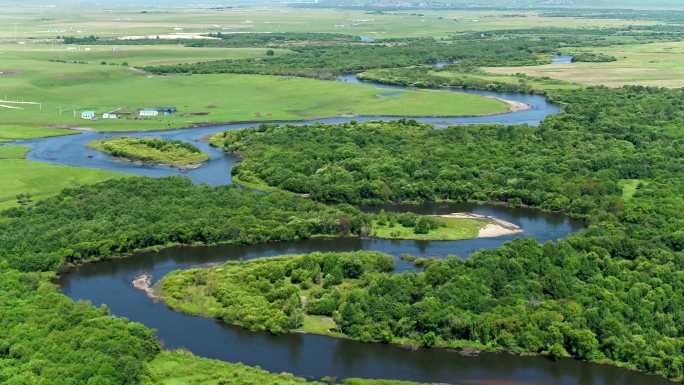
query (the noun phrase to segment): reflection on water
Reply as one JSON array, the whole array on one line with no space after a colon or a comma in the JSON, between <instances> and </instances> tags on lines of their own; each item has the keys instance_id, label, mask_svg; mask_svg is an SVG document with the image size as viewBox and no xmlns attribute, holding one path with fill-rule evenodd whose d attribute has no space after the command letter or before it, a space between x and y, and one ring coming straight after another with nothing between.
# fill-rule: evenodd
<instances>
[{"instance_id":1,"label":"reflection on water","mask_svg":"<svg viewBox=\"0 0 684 385\"><path fill-rule=\"evenodd\" d=\"M408 210L428 214L442 214L465 211L494 216L519 225L525 233L506 237L449 242L345 239L316 240L249 246L179 247L139 254L129 258L99 262L78 267L64 273L60 279L63 293L76 300L87 300L97 305L106 304L114 314L140 322L158 331L158 336L166 348L186 348L201 356L254 365L276 372L284 371L310 378L320 378L324 376L386 378L473 385L664 385L670 382L611 367L586 364L571 360L552 361L539 357L521 357L499 354L483 354L476 358L438 349L412 351L400 347L377 344L367 344L321 336L293 334L277 336L250 332L209 319L182 314L169 309L162 303L155 303L130 285L133 278L143 273L151 274L154 281L174 270L210 265L231 260L248 259L286 254L331 251L375 250L398 256L404 254L442 258L449 255L465 257L480 249L497 247L518 236L531 237L543 242L559 239L581 228L580 224L561 216L525 209L511 209L499 206L433 204L407 207L384 207L388 210ZM228 184L235 160L218 149L211 147L201 138L220 131L250 127L257 124L232 124L219 126L156 132L112 133L85 133L78 135L19 141L33 148L27 157L32 160L76 166L99 168L155 177L185 174L195 182L215 185ZM142 166L116 161L85 146L89 141L123 135L142 137L153 136L192 142L210 155L210 160L198 169L185 171L159 166ZM489 123L537 125L543 118L561 111L541 96L468 91L479 95L499 97L532 105L530 110L491 116L464 118L421 118L416 120L440 126L454 124ZM330 118L291 124L348 122L353 118ZM354 117L356 121L397 119L397 117ZM398 260L397 271L414 269L412 265ZM358 82L357 77L343 77L341 81ZM401 87L378 86L395 90Z\"/></svg>"},{"instance_id":2,"label":"reflection on water","mask_svg":"<svg viewBox=\"0 0 684 385\"><path fill-rule=\"evenodd\" d=\"M155 303L131 286L132 279L142 273L152 274L154 282L173 270L216 264L229 260L250 259L276 255L328 251L377 250L397 256L404 254L437 257L456 255L466 257L478 249L496 247L513 237L446 242L425 242L347 238L326 240L321 239L249 246L179 247L139 254L125 259L105 261L78 267L64 273L60 282L64 293L76 300L88 300L98 305L106 303L113 313L142 323L158 331L158 336L167 349L186 348L201 356L254 365L276 372L286 371L309 378L320 378L324 376L386 378L469 385L666 385L667 381L608 366L593 365L571 360L552 361L541 357L522 357L500 354L483 354L478 357L465 357L456 353L438 349L411 350L382 344L367 344L321 336L293 334L275 336L263 333L254 333L209 319L182 314L171 310L162 303ZM526 232L521 236L530 236L542 241L559 239L581 228L580 224L556 214L546 214L526 209L511 209L506 207L444 204L384 208L388 210L409 210L422 213L439 214L461 211L468 211L495 216L520 225ZM411 265L398 261L400 270L412 269Z\"/></svg>"},{"instance_id":3,"label":"reflection on water","mask_svg":"<svg viewBox=\"0 0 684 385\"><path fill-rule=\"evenodd\" d=\"M554 55L552 58L552 64L572 64L573 56L565 55Z\"/></svg>"},{"instance_id":4,"label":"reflection on water","mask_svg":"<svg viewBox=\"0 0 684 385\"><path fill-rule=\"evenodd\" d=\"M26 145L32 149L27 156L29 160L83 167L96 168L153 177L161 177L175 175L187 176L195 183L204 183L212 185L230 184L230 175L236 159L217 148L212 147L203 139L213 134L224 131L258 126L258 123L237 123L233 124L150 132L104 133L89 132L73 135L17 141L12 143ZM86 146L88 142L119 136L150 137L159 137L190 142L209 154L210 160L197 169L181 170L171 167L151 165L142 165L114 160L109 156ZM457 124L482 124L486 123L507 124L521 124L538 125L547 115L559 113L560 107L549 103L543 96L470 90L451 90L490 97L497 97L527 104L533 107L527 110L488 116L470 117L431 117L415 118L415 120L441 127ZM339 124L354 120L359 121L384 120L388 121L400 119L395 116L361 116L357 117L339 117L304 121L286 122L290 124L304 125L314 123ZM406 88L402 87L389 86L374 84L384 92L378 94L387 97L396 96ZM360 83L359 79L352 74L338 78L341 82Z\"/></svg>"}]
</instances>

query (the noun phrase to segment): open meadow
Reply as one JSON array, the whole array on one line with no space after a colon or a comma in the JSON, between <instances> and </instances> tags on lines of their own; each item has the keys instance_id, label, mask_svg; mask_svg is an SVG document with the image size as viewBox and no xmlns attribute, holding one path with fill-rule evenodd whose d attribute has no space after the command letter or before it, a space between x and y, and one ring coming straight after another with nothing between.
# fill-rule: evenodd
<instances>
[{"instance_id":1,"label":"open meadow","mask_svg":"<svg viewBox=\"0 0 684 385\"><path fill-rule=\"evenodd\" d=\"M86 127L98 130L142 130L187 127L192 125L244 121L293 120L344 115L461 116L494 114L507 111L507 105L496 100L477 96L442 91L414 90L388 96L374 86L299 78L249 75L222 75L162 76L148 75L134 68L120 65L122 58L116 59L113 65L100 63L101 56L85 64L48 61L52 54L57 58L69 55L79 60L112 47L93 47L95 51L65 54L64 49L41 49L42 45L32 51L24 52L23 47L3 45L3 58L0 80L0 113L4 124L33 127ZM185 48L161 48L157 46L141 60L152 61L160 60L158 54L163 51L166 60L182 61L196 58L195 50L201 53L211 49ZM179 112L170 117L137 119L137 110L159 106L175 106ZM81 120L81 112L92 109L99 116L103 113L114 111L130 111L133 115L129 119L106 120ZM242 49L216 49L216 55L227 56ZM139 52L145 47L125 48L121 52Z\"/></svg>"},{"instance_id":2,"label":"open meadow","mask_svg":"<svg viewBox=\"0 0 684 385\"><path fill-rule=\"evenodd\" d=\"M59 192L66 188L95 183L112 178L122 177L126 175L103 170L74 167L36 162L24 159L25 149L14 147L0 147L0 180L2 180L2 189L0 189L0 210L18 205L18 196L28 194L31 202L46 198Z\"/></svg>"},{"instance_id":3,"label":"open meadow","mask_svg":"<svg viewBox=\"0 0 684 385\"><path fill-rule=\"evenodd\" d=\"M548 77L569 82L591 85L605 85L611 87L618 87L629 84L660 87L670 87L675 88L684 86L684 42L669 42L662 43L616 46L601 48L573 50L580 51L594 52L614 56L618 61L603 63L589 63L551 64L539 66L515 67L494 67L484 69L488 72L499 75L510 75L521 73L535 77Z\"/></svg>"},{"instance_id":4,"label":"open meadow","mask_svg":"<svg viewBox=\"0 0 684 385\"><path fill-rule=\"evenodd\" d=\"M630 25L649 25L655 22L646 20L599 19L540 16L537 11L467 11L463 10L372 12L362 10L316 9L276 7L196 9L160 9L148 8L100 9L91 7L75 10L44 8L21 8L7 8L0 17L0 38L11 39L19 37L53 38L58 35L76 36L93 35L112 37L137 36L152 36L168 34L221 32L226 33L269 32L328 32L352 35L366 35L374 38L420 36L445 36L456 32L504 29L525 29L531 27L610 27Z\"/></svg>"}]
</instances>

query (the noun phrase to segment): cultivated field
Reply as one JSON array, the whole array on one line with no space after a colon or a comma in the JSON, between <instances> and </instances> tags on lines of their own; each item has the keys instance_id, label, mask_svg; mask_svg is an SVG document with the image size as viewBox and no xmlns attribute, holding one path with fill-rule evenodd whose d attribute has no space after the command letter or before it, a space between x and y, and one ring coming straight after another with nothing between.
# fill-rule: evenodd
<instances>
[{"instance_id":1,"label":"cultivated field","mask_svg":"<svg viewBox=\"0 0 684 385\"><path fill-rule=\"evenodd\" d=\"M615 62L603 63L576 63L564 65L548 65L528 67L508 67L486 68L489 73L507 75L521 73L537 77L547 77L576 83L617 87L628 84L664 87L684 87L684 42L679 42L617 46L598 49L584 50L603 53L614 56L619 60Z\"/></svg>"}]
</instances>

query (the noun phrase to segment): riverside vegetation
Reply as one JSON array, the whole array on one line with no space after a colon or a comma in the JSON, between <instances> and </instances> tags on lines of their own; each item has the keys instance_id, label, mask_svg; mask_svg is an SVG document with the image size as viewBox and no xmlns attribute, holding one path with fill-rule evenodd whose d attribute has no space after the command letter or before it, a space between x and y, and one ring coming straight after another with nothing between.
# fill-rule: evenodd
<instances>
[{"instance_id":1,"label":"riverside vegetation","mask_svg":"<svg viewBox=\"0 0 684 385\"><path fill-rule=\"evenodd\" d=\"M682 381L684 374L684 189L682 91L639 87L617 89L593 88L570 92L549 92L550 98L566 107L561 115L549 118L539 127L454 127L441 132L412 122L277 128L268 126L216 139L230 151L240 151L247 157L236 173L287 190L310 193L314 200L343 204L336 208L284 193L258 194L230 187L193 186L188 180L136 178L68 188L55 197L0 212L0 380L3 384L88 385L155 383L219 383L300 384L305 380L271 374L252 368L196 358L186 352L162 352L150 328L112 316L106 307L74 302L58 292L52 281L57 271L66 265L125 255L139 249L179 243L250 243L363 233L369 219L345 202L441 200L488 200L564 211L588 219L588 230L555 244L540 245L530 240L516 240L497 250L482 251L466 262L455 258L431 262L425 271L395 274L362 267L359 278L342 271L342 283L325 287L325 278L309 260L327 255L277 259L279 264L303 264L289 273L264 261L260 272L249 279L275 291L273 302L254 294L251 302L277 314L286 304L277 288L315 291L312 303L321 300L333 314L326 324L349 337L365 341L406 342L427 346L456 346L566 356L628 367ZM530 50L512 40L495 47L519 47L506 64L543 62L560 44ZM70 89L109 70L88 71L86 78L64 63L64 78L36 79L38 85ZM629 40L679 39L678 26L636 28ZM306 58L289 70L278 61L260 66L259 70L319 76ZM450 59L439 54L414 60L407 55L372 66L428 63L434 59ZM505 64L483 50L486 60L472 60L473 65ZM240 276L257 262L226 267ZM30 113L13 115L16 122L36 124ZM349 67L333 63L322 74L326 76ZM301 140L299 155L291 152L293 136ZM387 256L362 253L360 257L389 261ZM389 57L390 49L381 48L372 55ZM582 44L573 35L562 45ZM264 153L250 152L246 142L262 149ZM122 69L111 72L122 78L131 75ZM13 149L2 153L21 157L21 150ZM330 181L328 189L315 186L318 181ZM611 35L597 45L619 41ZM365 157L371 150L378 154L369 163ZM231 282L214 281L217 288ZM346 255L337 255L341 267ZM253 294L253 285L241 289ZM199 270L198 276L215 272ZM117 106L118 100L102 104Z\"/></svg>"},{"instance_id":2,"label":"riverside vegetation","mask_svg":"<svg viewBox=\"0 0 684 385\"><path fill-rule=\"evenodd\" d=\"M625 366L679 380L684 373L682 316L684 277L678 273L684 266L684 198L684 136L681 131L683 91L629 86L618 90L598 87L575 91L549 91L550 99L564 105L563 113L546 119L539 128L491 126L439 129L409 121L308 126L268 126L221 134L213 140L245 157L234 173L283 189L308 194L314 199L327 202L374 203L397 201L477 200L506 202L511 205L529 205L589 219L589 230L556 244L540 245L532 241L515 241L499 249L479 252L466 262L456 259L433 262L425 272L375 276L360 287L342 289L333 316L337 330L352 338L367 341L406 342L428 345L471 347L541 353Z\"/></svg>"},{"instance_id":3,"label":"riverside vegetation","mask_svg":"<svg viewBox=\"0 0 684 385\"><path fill-rule=\"evenodd\" d=\"M89 303L74 302L60 293L51 281L61 267L69 263L79 263L127 254L137 249L174 243L252 243L319 236L335 236L358 233L363 219L360 213L350 208L350 213L287 194L259 194L232 187L195 186L187 179L175 177L163 179L132 178L67 189L57 196L23 207L0 212L0 293L0 342L0 383L11 385L79 385L185 383L253 383L278 385L309 383L287 375L276 375L254 368L202 359L183 352L162 352L153 331L140 324L112 316L106 306L96 308ZM191 375L178 367L179 362L185 368L215 368L217 372Z\"/></svg>"},{"instance_id":4,"label":"riverside vegetation","mask_svg":"<svg viewBox=\"0 0 684 385\"><path fill-rule=\"evenodd\" d=\"M209 156L201 151L195 146L189 143L181 141L155 138L118 137L89 143L89 146L117 158L135 161L173 166L183 168L190 168L197 167L209 159Z\"/></svg>"},{"instance_id":5,"label":"riverside vegetation","mask_svg":"<svg viewBox=\"0 0 684 385\"><path fill-rule=\"evenodd\" d=\"M58 269L68 263L80 263L129 253L137 249L174 243L216 242L252 243L319 236L335 236L359 232L362 219L356 210L349 213L287 194L258 194L232 187L193 186L189 180L182 178L131 178L126 180L113 180L94 185L67 189L57 196L36 203L28 207L5 210L0 216L0 308L13 310L0 312L0 383L15 385L102 385L148 383L178 383L172 381L196 381L191 378L185 378L174 362L190 367L213 368L217 371L201 379L202 383L230 383L241 384L258 379L258 383L293 384L306 382L290 376L280 376L240 365L221 364L182 353L160 353L160 347L151 330L142 325L112 316L106 306L95 308L91 304L74 302L60 293L51 281ZM215 380L229 375L231 383Z\"/></svg>"}]
</instances>

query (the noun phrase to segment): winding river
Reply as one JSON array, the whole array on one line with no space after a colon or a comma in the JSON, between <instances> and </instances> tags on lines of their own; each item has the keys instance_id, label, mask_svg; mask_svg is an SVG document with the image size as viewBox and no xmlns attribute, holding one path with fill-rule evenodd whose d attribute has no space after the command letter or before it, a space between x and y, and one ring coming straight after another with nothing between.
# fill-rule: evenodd
<instances>
[{"instance_id":1,"label":"winding river","mask_svg":"<svg viewBox=\"0 0 684 385\"><path fill-rule=\"evenodd\" d=\"M175 175L184 175L190 178L196 183L206 183L212 185L220 185L230 183L230 171L237 160L218 149L211 146L202 138L223 131L257 126L261 123L240 123L233 124L162 131L105 133L91 132L83 132L79 134L19 141L12 143L28 146L31 150L27 156L29 160L83 167L97 168L154 177L161 177ZM115 161L107 155L85 146L89 142L118 136L157 137L186 141L194 144L210 156L210 160L198 169L183 171L171 167L155 166L142 166L128 162ZM547 102L544 97L535 95L497 93L484 91L469 91L455 91L456 92L467 92L489 97L495 97L531 105L531 109L497 115L470 117L458 117L448 118L428 117L414 119L440 127L457 124L489 123L538 125L547 115L559 113L560 107ZM396 116L360 116L358 117L339 117L302 121L286 122L301 125L315 123L337 124L351 121L388 120L398 120ZM402 87L376 85L379 95L388 94ZM354 83L360 82L354 75L339 77L339 81Z\"/></svg>"},{"instance_id":2,"label":"winding river","mask_svg":"<svg viewBox=\"0 0 684 385\"><path fill-rule=\"evenodd\" d=\"M582 225L558 214L546 214L534 210L482 205L432 204L428 205L394 208L422 213L441 214L464 211L493 216L515 223L523 229L523 234L496 238L446 242L371 240L352 238L329 240L322 239L251 246L177 247L155 252L145 252L130 258L106 261L80 266L64 272L60 277L61 291L75 300L87 300L97 305L106 304L112 312L156 329L166 349L186 348L201 356L254 365L276 372L289 372L308 378L320 378L325 376L383 378L470 385L666 385L667 381L621 369L569 360L551 361L542 357L526 357L487 353L472 358L442 349L411 350L380 344L366 344L323 336L296 334L275 336L263 333L254 333L209 319L179 313L151 300L143 292L132 288L131 281L142 273L151 275L154 282L173 270L216 264L230 260L319 251L377 250L396 256L404 254L434 257L456 255L465 258L477 250L497 247L518 236L533 237L541 242L554 241L580 229ZM184 174L197 183L218 185L230 183L230 171L237 160L210 146L202 138L219 131L249 127L257 124L232 124L227 125L155 132L100 133L86 132L82 134L14 142L32 147L27 159L38 161L132 173L155 177ZM210 160L200 168L186 171L160 166L144 166L118 161L85 146L89 141L122 135L139 137L154 136L192 142L210 155ZM537 125L546 115L558 113L560 109L539 96L471 91L481 95L506 99L531 105L532 109L493 116L460 118L420 118L416 120L440 126L455 124L490 123ZM373 116L367 117L321 119L289 123L297 124L346 122L352 120L391 120L397 117ZM410 264L398 260L397 271L412 269ZM392 97L386 90L398 88L382 86L380 97ZM358 82L355 77L342 77L339 81Z\"/></svg>"}]
</instances>

